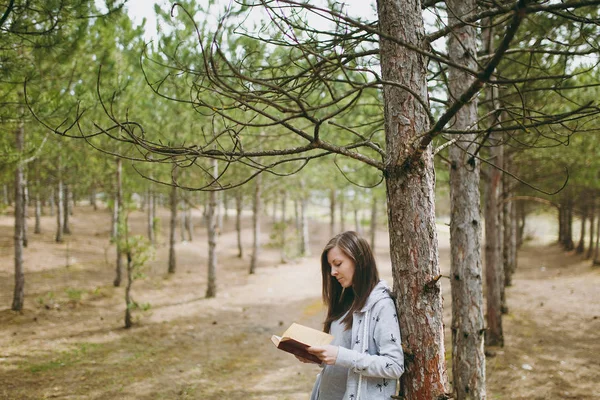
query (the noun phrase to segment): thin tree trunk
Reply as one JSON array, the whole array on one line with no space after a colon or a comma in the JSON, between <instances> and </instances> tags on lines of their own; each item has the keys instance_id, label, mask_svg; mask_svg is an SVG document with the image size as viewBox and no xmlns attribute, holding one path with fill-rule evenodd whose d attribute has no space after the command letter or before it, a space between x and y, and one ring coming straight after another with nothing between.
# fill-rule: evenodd
<instances>
[{"instance_id":1,"label":"thin tree trunk","mask_svg":"<svg viewBox=\"0 0 600 400\"><path fill-rule=\"evenodd\" d=\"M3 186L3 201L5 205L9 206L10 205L9 194L8 196L9 189L8 191L8 186L9 185L5 184Z\"/></svg>"},{"instance_id":2,"label":"thin tree trunk","mask_svg":"<svg viewBox=\"0 0 600 400\"><path fill-rule=\"evenodd\" d=\"M14 189L15 196L14 219L14 256L15 282L12 306L12 311L22 311L24 304L24 289L25 283L23 262L24 232L25 219L24 212L24 198L23 194L24 182L24 166L20 158L15 169L15 185ZM21 159L23 151L25 137L24 126L24 122L20 118L15 134L15 149ZM23 111L23 107L21 107L21 114Z\"/></svg>"},{"instance_id":3,"label":"thin tree trunk","mask_svg":"<svg viewBox=\"0 0 600 400\"><path fill-rule=\"evenodd\" d=\"M406 155L413 153L419 136L428 131L428 121L422 105L411 93L417 94L423 102L427 100L426 60L424 56L414 51L410 51L385 37L397 38L419 48L425 48L423 20L420 1L378 0L379 29L386 35L380 35L379 55L383 80L397 85L384 85L383 91L386 144L385 176L388 201L388 214L392 268L394 279L394 292L399 312L399 322L406 356L405 360L406 370L401 379L401 395L408 399L437 399L446 398L448 380L446 373L441 287L440 281L436 280L440 275L435 217L435 176L431 146L427 146L416 163L404 164ZM410 93L401 87L410 88Z\"/></svg>"},{"instance_id":4,"label":"thin tree trunk","mask_svg":"<svg viewBox=\"0 0 600 400\"><path fill-rule=\"evenodd\" d=\"M255 179L255 189L253 201L253 247L250 265L249 273L253 275L256 271L261 246L260 241L260 218L261 202L262 180L262 175L259 174Z\"/></svg>"},{"instance_id":5,"label":"thin tree trunk","mask_svg":"<svg viewBox=\"0 0 600 400\"><path fill-rule=\"evenodd\" d=\"M63 202L63 198L64 190L63 192L62 172L60 164L60 158L59 156L58 177L58 182L56 192L56 212L57 228L55 240L56 242L61 243L63 242L63 229L62 225L63 221L63 216L62 214L64 209Z\"/></svg>"},{"instance_id":6,"label":"thin tree trunk","mask_svg":"<svg viewBox=\"0 0 600 400\"><path fill-rule=\"evenodd\" d=\"M300 201L299 199L295 199L294 201L295 221L296 232L297 232L299 237L301 234L301 210Z\"/></svg>"},{"instance_id":7,"label":"thin tree trunk","mask_svg":"<svg viewBox=\"0 0 600 400\"><path fill-rule=\"evenodd\" d=\"M180 207L180 218L179 216L180 224L180 229L181 241L184 242L186 241L186 216L187 218L186 209L186 205L185 201L180 201L181 206Z\"/></svg>"},{"instance_id":8,"label":"thin tree trunk","mask_svg":"<svg viewBox=\"0 0 600 400\"><path fill-rule=\"evenodd\" d=\"M580 238L578 244L576 248L576 254L581 254L584 252L585 248L585 243L584 245L586 233L587 211L587 205L582 208L581 219Z\"/></svg>"},{"instance_id":9,"label":"thin tree trunk","mask_svg":"<svg viewBox=\"0 0 600 400\"><path fill-rule=\"evenodd\" d=\"M133 303L130 292L131 292L131 287L133 282L132 271L133 273L132 256L130 249L126 252L127 262L127 282L125 290L125 300L126 304L125 321L125 328L131 328L133 324L131 310Z\"/></svg>"},{"instance_id":10,"label":"thin tree trunk","mask_svg":"<svg viewBox=\"0 0 600 400\"><path fill-rule=\"evenodd\" d=\"M242 225L241 223L243 207L242 209L243 193L239 188L235 193L236 213L236 230L237 234L238 254L238 258L243 258L242 232Z\"/></svg>"},{"instance_id":11,"label":"thin tree trunk","mask_svg":"<svg viewBox=\"0 0 600 400\"><path fill-rule=\"evenodd\" d=\"M173 185L170 192L170 224L169 247L169 254L168 269L168 273L172 274L176 272L176 258L175 245L176 241L177 211L178 200L177 191L177 186Z\"/></svg>"},{"instance_id":12,"label":"thin tree trunk","mask_svg":"<svg viewBox=\"0 0 600 400\"><path fill-rule=\"evenodd\" d=\"M36 234L40 234L41 232L41 202L39 192L39 187L38 185L38 190L36 190L35 199L35 222L34 233Z\"/></svg>"},{"instance_id":13,"label":"thin tree trunk","mask_svg":"<svg viewBox=\"0 0 600 400\"><path fill-rule=\"evenodd\" d=\"M522 201L517 203L516 216L517 228L517 248L520 248L522 246L524 239L524 234L526 222L526 214L525 205Z\"/></svg>"},{"instance_id":14,"label":"thin tree trunk","mask_svg":"<svg viewBox=\"0 0 600 400\"><path fill-rule=\"evenodd\" d=\"M155 236L154 217L155 201L154 194L151 183L147 190L147 233L149 241L151 245L155 245ZM149 177L152 179L152 176Z\"/></svg>"},{"instance_id":15,"label":"thin tree trunk","mask_svg":"<svg viewBox=\"0 0 600 400\"><path fill-rule=\"evenodd\" d=\"M68 184L64 184L63 188L64 192L64 204L63 202L64 207L63 218L64 218L63 225L63 233L66 234L71 234L70 223L69 224L70 208L70 191L69 186Z\"/></svg>"},{"instance_id":16,"label":"thin tree trunk","mask_svg":"<svg viewBox=\"0 0 600 400\"><path fill-rule=\"evenodd\" d=\"M566 217L565 222L566 222L565 237L565 244L564 246L567 251L570 251L574 249L573 234L572 235L573 215L573 200L569 197L567 201Z\"/></svg>"},{"instance_id":17,"label":"thin tree trunk","mask_svg":"<svg viewBox=\"0 0 600 400\"><path fill-rule=\"evenodd\" d=\"M186 211L185 216L186 214L185 223L185 229L188 235L188 238L189 242L193 242L193 232L194 228L193 223L192 210L188 203L187 206Z\"/></svg>"},{"instance_id":18,"label":"thin tree trunk","mask_svg":"<svg viewBox=\"0 0 600 400\"><path fill-rule=\"evenodd\" d=\"M339 200L340 220L340 232L344 232L346 231L345 224L345 199L343 191L341 191L339 195Z\"/></svg>"},{"instance_id":19,"label":"thin tree trunk","mask_svg":"<svg viewBox=\"0 0 600 400\"><path fill-rule=\"evenodd\" d=\"M590 259L592 255L594 242L595 230L595 216L596 212L595 201L595 193L593 193L590 200L591 205L590 208L590 227L589 242L588 249L586 254L585 259Z\"/></svg>"},{"instance_id":20,"label":"thin tree trunk","mask_svg":"<svg viewBox=\"0 0 600 400\"><path fill-rule=\"evenodd\" d=\"M307 204L308 206L308 201L306 198L302 198L300 203L301 227L300 256L310 256L309 238L308 215Z\"/></svg>"},{"instance_id":21,"label":"thin tree trunk","mask_svg":"<svg viewBox=\"0 0 600 400\"><path fill-rule=\"evenodd\" d=\"M481 213L479 188L481 164L458 146L454 145L449 148L450 172L450 241L451 257L450 276L452 303L452 368L454 397L459 400L472 399L484 399L486 394L485 371L485 357L483 345L485 328L484 319L481 244ZM453 31L448 40L448 53L452 61L469 68L477 68L472 55L477 53L476 31L474 26L468 25ZM478 9L475 0L447 0L448 14L448 24L453 25ZM449 67L449 98L456 99L471 85L474 78L468 74L455 68ZM457 130L468 130L477 124L477 100L473 99L457 113L453 125ZM463 143L475 141L477 134L463 134L460 138Z\"/></svg>"},{"instance_id":22,"label":"thin tree trunk","mask_svg":"<svg viewBox=\"0 0 600 400\"><path fill-rule=\"evenodd\" d=\"M503 247L504 277L504 287L512 286L512 277L516 269L517 233L516 208L516 204L508 200L512 192L509 185L509 174L503 174L503 224L504 228ZM505 153L504 162L504 171L510 171L513 163L513 157L511 153Z\"/></svg>"},{"instance_id":23,"label":"thin tree trunk","mask_svg":"<svg viewBox=\"0 0 600 400\"><path fill-rule=\"evenodd\" d=\"M216 211L217 213L217 234L220 234L223 230L223 193L224 192L221 191L217 192L217 202L218 202Z\"/></svg>"},{"instance_id":24,"label":"thin tree trunk","mask_svg":"<svg viewBox=\"0 0 600 400\"><path fill-rule=\"evenodd\" d=\"M600 216L598 216L597 218L597 222L596 233L597 231L595 246L593 261L592 265L600 265Z\"/></svg>"},{"instance_id":25,"label":"thin tree trunk","mask_svg":"<svg viewBox=\"0 0 600 400\"><path fill-rule=\"evenodd\" d=\"M26 178L23 181L22 192L23 200L22 204L23 210L23 237L22 239L23 243L23 247L28 247L28 226L27 222L28 218L28 207L29 199L28 182Z\"/></svg>"},{"instance_id":26,"label":"thin tree trunk","mask_svg":"<svg viewBox=\"0 0 600 400\"><path fill-rule=\"evenodd\" d=\"M208 234L208 263L207 284L206 297L209 298L215 297L217 292L216 281L217 255L216 249L218 233L217 230L217 220L216 213L218 205L217 200L217 191L209 191L207 213L206 219ZM213 173L213 177L215 180L218 176L218 161L215 159L212 160Z\"/></svg>"},{"instance_id":27,"label":"thin tree trunk","mask_svg":"<svg viewBox=\"0 0 600 400\"><path fill-rule=\"evenodd\" d=\"M354 214L355 230L359 235L362 235L362 229L359 216L359 211L355 206L353 214Z\"/></svg>"},{"instance_id":28,"label":"thin tree trunk","mask_svg":"<svg viewBox=\"0 0 600 400\"><path fill-rule=\"evenodd\" d=\"M229 198L227 190L222 192L223 213L223 218L226 223L229 219L228 211L229 205Z\"/></svg>"},{"instance_id":29,"label":"thin tree trunk","mask_svg":"<svg viewBox=\"0 0 600 400\"><path fill-rule=\"evenodd\" d=\"M286 214L287 200L287 192L283 190L281 201L281 260L280 258L281 263L287 263L286 250L286 244L287 236L286 238L287 223L286 218L287 218Z\"/></svg>"},{"instance_id":30,"label":"thin tree trunk","mask_svg":"<svg viewBox=\"0 0 600 400\"><path fill-rule=\"evenodd\" d=\"M335 219L336 199L336 193L335 189L330 189L330 237L336 236L335 235Z\"/></svg>"},{"instance_id":31,"label":"thin tree trunk","mask_svg":"<svg viewBox=\"0 0 600 400\"><path fill-rule=\"evenodd\" d=\"M55 216L55 191L54 187L51 187L50 192L49 198L48 199L49 205L50 211L49 209L49 214L51 217Z\"/></svg>"},{"instance_id":32,"label":"thin tree trunk","mask_svg":"<svg viewBox=\"0 0 600 400\"><path fill-rule=\"evenodd\" d=\"M116 159L116 177L115 216L115 221L114 225L115 229L116 257L115 276L113 283L114 287L119 287L121 285L122 275L122 258L123 254L121 233L122 227L120 227L123 212L122 191L122 160L118 156Z\"/></svg>"},{"instance_id":33,"label":"thin tree trunk","mask_svg":"<svg viewBox=\"0 0 600 400\"><path fill-rule=\"evenodd\" d=\"M90 190L90 203L93 208L94 211L97 211L98 207L97 206L97 190L95 185L92 185L91 189Z\"/></svg>"},{"instance_id":34,"label":"thin tree trunk","mask_svg":"<svg viewBox=\"0 0 600 400\"><path fill-rule=\"evenodd\" d=\"M375 252L376 244L376 240L377 218L377 200L374 194L372 197L371 209L370 228L370 244L373 252Z\"/></svg>"}]
</instances>

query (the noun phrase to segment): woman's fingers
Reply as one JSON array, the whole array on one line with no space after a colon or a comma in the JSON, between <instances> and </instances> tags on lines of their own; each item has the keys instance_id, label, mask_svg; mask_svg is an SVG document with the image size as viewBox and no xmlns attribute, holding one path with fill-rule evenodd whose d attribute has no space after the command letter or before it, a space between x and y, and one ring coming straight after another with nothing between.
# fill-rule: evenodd
<instances>
[{"instance_id":1,"label":"woman's fingers","mask_svg":"<svg viewBox=\"0 0 600 400\"><path fill-rule=\"evenodd\" d=\"M335 364L336 358L337 360L338 346L327 345L325 346L315 346L307 348L308 352L318 357L322 362L326 364L331 365Z\"/></svg>"}]
</instances>

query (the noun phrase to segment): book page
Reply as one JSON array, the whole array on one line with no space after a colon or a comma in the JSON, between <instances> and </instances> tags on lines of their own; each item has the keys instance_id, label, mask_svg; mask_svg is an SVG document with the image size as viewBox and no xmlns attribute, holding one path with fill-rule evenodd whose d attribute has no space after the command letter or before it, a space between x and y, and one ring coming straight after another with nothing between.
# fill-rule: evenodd
<instances>
[{"instance_id":1,"label":"book page","mask_svg":"<svg viewBox=\"0 0 600 400\"><path fill-rule=\"evenodd\" d=\"M293 339L301 343L306 344L310 346L320 346L329 344L333 340L333 336L327 333L308 327L299 324L293 323L284 333L282 336L281 341L283 341L289 338Z\"/></svg>"}]
</instances>

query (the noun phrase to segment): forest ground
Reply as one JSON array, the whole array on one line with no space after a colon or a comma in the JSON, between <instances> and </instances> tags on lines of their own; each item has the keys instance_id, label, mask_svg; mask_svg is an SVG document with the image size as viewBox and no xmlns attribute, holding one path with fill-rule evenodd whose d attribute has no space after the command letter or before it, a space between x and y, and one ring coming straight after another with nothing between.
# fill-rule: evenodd
<instances>
[{"instance_id":1,"label":"forest ground","mask_svg":"<svg viewBox=\"0 0 600 400\"><path fill-rule=\"evenodd\" d=\"M329 237L327 224L311 224L311 256L281 264L279 249L264 247L256 275L248 275L251 235L249 218L244 221L244 258L238 259L233 217L226 221L219 239L218 298L206 300L206 234L197 215L194 241L177 244L177 272L173 275L166 274L168 214L161 209L161 244L147 270L147 278L134 282L133 295L139 303L150 303L151 309L142 314L133 329L123 329L124 288L113 288L114 247L108 245L110 213L80 205L71 218L73 234L62 244L54 244L54 217L45 216L42 220L43 234L34 235L30 226L29 246L25 251L26 297L23 313L10 312L13 284L12 215L0 215L0 399L238 399L293 400L307 399L318 367L297 362L291 355L276 350L270 342L271 334L280 334L294 321L319 328L323 313L320 298L319 252ZM505 347L490 350L496 355L487 359L488 399L599 399L600 391L600 269L590 268L590 263L551 244L547 223L543 222L530 233L537 236L519 252L519 266L512 285L507 291L509 314L504 317ZM387 234L379 231L376 252L383 278L391 282ZM447 225L439 223L440 262L445 275L449 269L449 237ZM450 285L445 278L443 284L446 330L450 324ZM133 232L144 233L144 214L134 211L130 217ZM450 332L446 332L447 355L450 356ZM262 241L269 242L269 233L265 226Z\"/></svg>"}]
</instances>

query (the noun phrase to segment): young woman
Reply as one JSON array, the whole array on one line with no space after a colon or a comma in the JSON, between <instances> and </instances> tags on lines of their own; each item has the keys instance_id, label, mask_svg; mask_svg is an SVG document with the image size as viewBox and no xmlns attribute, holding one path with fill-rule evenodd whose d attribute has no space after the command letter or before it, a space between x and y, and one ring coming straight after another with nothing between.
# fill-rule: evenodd
<instances>
[{"instance_id":1,"label":"young woman","mask_svg":"<svg viewBox=\"0 0 600 400\"><path fill-rule=\"evenodd\" d=\"M335 338L331 345L309 348L308 350L322 361L321 365L323 369L316 379L310 400L372 400L383 399L388 400L396 393L397 381L404 371L404 361L397 315L395 304L385 283L380 280L374 257L369 244L354 232L348 231L333 237L325 247L321 256L321 264L323 284L323 299L328 308L327 316L324 323L324 331L331 333Z\"/></svg>"}]
</instances>

